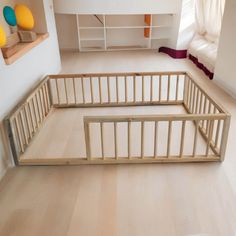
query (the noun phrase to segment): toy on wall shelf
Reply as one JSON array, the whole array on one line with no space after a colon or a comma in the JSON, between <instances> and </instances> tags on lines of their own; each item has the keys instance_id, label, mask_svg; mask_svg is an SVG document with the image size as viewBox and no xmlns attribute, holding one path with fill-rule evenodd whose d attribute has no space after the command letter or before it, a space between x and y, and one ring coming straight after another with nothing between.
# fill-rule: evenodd
<instances>
[{"instance_id":1,"label":"toy on wall shelf","mask_svg":"<svg viewBox=\"0 0 236 236\"><path fill-rule=\"evenodd\" d=\"M4 47L6 43L6 35L4 30L2 26L0 24L0 48Z\"/></svg>"},{"instance_id":2,"label":"toy on wall shelf","mask_svg":"<svg viewBox=\"0 0 236 236\"><path fill-rule=\"evenodd\" d=\"M12 33L16 32L17 30L17 26L16 28L17 23L16 16L13 8L9 6L5 6L3 9L3 13L5 20L10 27Z\"/></svg>"},{"instance_id":3,"label":"toy on wall shelf","mask_svg":"<svg viewBox=\"0 0 236 236\"><path fill-rule=\"evenodd\" d=\"M34 28L34 18L32 13L30 9L25 5L21 4L17 4L15 7L15 12L16 16L17 24L20 29L18 32L21 40L23 42L32 42L36 40L36 33L31 30Z\"/></svg>"}]
</instances>

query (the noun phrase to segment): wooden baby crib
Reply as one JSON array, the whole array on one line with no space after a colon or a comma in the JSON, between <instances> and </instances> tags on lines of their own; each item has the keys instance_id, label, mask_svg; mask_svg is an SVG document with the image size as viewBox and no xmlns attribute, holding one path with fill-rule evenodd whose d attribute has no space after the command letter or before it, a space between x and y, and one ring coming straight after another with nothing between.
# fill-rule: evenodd
<instances>
[{"instance_id":1,"label":"wooden baby crib","mask_svg":"<svg viewBox=\"0 0 236 236\"><path fill-rule=\"evenodd\" d=\"M197 162L224 161L230 122L230 114L221 106L211 98L203 88L199 86L188 72L146 72L144 73L122 73L49 75L30 92L6 118L6 125L13 156L16 164L25 165L48 165L81 164L134 163L179 162ZM37 136L51 113L58 109L78 108L148 106L173 106L183 106L185 114L126 115L83 116L83 136L85 147L85 156L80 156L59 158L55 157L47 158L22 158L33 142L37 142ZM149 128L149 134L144 132ZM199 143L203 139L204 145ZM189 141L191 135L193 141Z\"/></svg>"}]
</instances>

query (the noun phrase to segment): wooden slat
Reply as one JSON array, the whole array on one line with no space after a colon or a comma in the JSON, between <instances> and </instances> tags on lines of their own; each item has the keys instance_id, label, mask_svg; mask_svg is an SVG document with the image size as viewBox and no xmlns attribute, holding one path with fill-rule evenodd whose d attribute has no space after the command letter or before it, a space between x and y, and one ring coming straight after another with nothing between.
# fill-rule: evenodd
<instances>
[{"instance_id":1,"label":"wooden slat","mask_svg":"<svg viewBox=\"0 0 236 236\"><path fill-rule=\"evenodd\" d=\"M68 104L68 92L66 79L64 77L64 87L66 99L66 104Z\"/></svg>"},{"instance_id":2,"label":"wooden slat","mask_svg":"<svg viewBox=\"0 0 236 236\"><path fill-rule=\"evenodd\" d=\"M110 77L107 77L107 87L108 99L108 103L112 102L111 101L111 97L110 88Z\"/></svg>"},{"instance_id":3,"label":"wooden slat","mask_svg":"<svg viewBox=\"0 0 236 236\"><path fill-rule=\"evenodd\" d=\"M119 103L119 83L118 79L119 79L117 75L116 78L116 102Z\"/></svg>"},{"instance_id":4,"label":"wooden slat","mask_svg":"<svg viewBox=\"0 0 236 236\"><path fill-rule=\"evenodd\" d=\"M150 100L152 103L153 99L153 76L151 76L150 83Z\"/></svg>"},{"instance_id":5,"label":"wooden slat","mask_svg":"<svg viewBox=\"0 0 236 236\"><path fill-rule=\"evenodd\" d=\"M28 132L27 130L27 132L29 136L30 140L32 137L32 133L30 127L28 115L26 108L27 104L25 104L25 106L23 108L25 119Z\"/></svg>"},{"instance_id":6,"label":"wooden slat","mask_svg":"<svg viewBox=\"0 0 236 236\"><path fill-rule=\"evenodd\" d=\"M206 148L206 154L205 154L207 158L209 156L210 146L212 138L213 128L213 122L211 119L210 123L209 127L210 125L210 133L209 134L207 143Z\"/></svg>"},{"instance_id":7,"label":"wooden slat","mask_svg":"<svg viewBox=\"0 0 236 236\"><path fill-rule=\"evenodd\" d=\"M141 121L141 158L144 159L144 127L145 129L144 125L145 125L144 121Z\"/></svg>"},{"instance_id":8,"label":"wooden slat","mask_svg":"<svg viewBox=\"0 0 236 236\"><path fill-rule=\"evenodd\" d=\"M76 85L76 81L75 83L76 78L73 78L73 87L74 97L74 101L76 105L77 103L77 98Z\"/></svg>"},{"instance_id":9,"label":"wooden slat","mask_svg":"<svg viewBox=\"0 0 236 236\"><path fill-rule=\"evenodd\" d=\"M184 146L185 140L185 134L186 120L184 120L183 122L182 120L182 125L181 136L180 151L179 157L182 157L183 155Z\"/></svg>"},{"instance_id":10,"label":"wooden slat","mask_svg":"<svg viewBox=\"0 0 236 236\"><path fill-rule=\"evenodd\" d=\"M22 139L22 137L19 126L18 118L16 115L15 120L16 133L18 138L18 142L20 146L21 152L24 153L25 149L24 150L24 145Z\"/></svg>"},{"instance_id":11,"label":"wooden slat","mask_svg":"<svg viewBox=\"0 0 236 236\"><path fill-rule=\"evenodd\" d=\"M100 128L101 142L101 146L102 158L105 159L104 152L104 134L103 129L104 123L102 122L100 122Z\"/></svg>"},{"instance_id":12,"label":"wooden slat","mask_svg":"<svg viewBox=\"0 0 236 236\"><path fill-rule=\"evenodd\" d=\"M90 89L91 103L93 104L94 103L94 99L93 86L92 77L89 78L90 82ZM110 102L110 97L109 100Z\"/></svg>"},{"instance_id":13,"label":"wooden slat","mask_svg":"<svg viewBox=\"0 0 236 236\"><path fill-rule=\"evenodd\" d=\"M159 76L159 101L161 101L162 97L162 76Z\"/></svg>"},{"instance_id":14,"label":"wooden slat","mask_svg":"<svg viewBox=\"0 0 236 236\"><path fill-rule=\"evenodd\" d=\"M25 124L24 126L22 111L20 111L19 116L20 123L21 125L21 129L23 134L24 140L26 142L22 142L27 145L28 145L28 139L27 134L25 128Z\"/></svg>"},{"instance_id":15,"label":"wooden slat","mask_svg":"<svg viewBox=\"0 0 236 236\"><path fill-rule=\"evenodd\" d=\"M158 139L158 121L155 121L155 125L154 130L155 128L154 135L154 157L156 160L157 156L157 153L158 149L157 151Z\"/></svg>"},{"instance_id":16,"label":"wooden slat","mask_svg":"<svg viewBox=\"0 0 236 236\"><path fill-rule=\"evenodd\" d=\"M118 150L117 135L117 122L114 122L114 136L115 150L115 158L117 161L118 157Z\"/></svg>"},{"instance_id":17,"label":"wooden slat","mask_svg":"<svg viewBox=\"0 0 236 236\"><path fill-rule=\"evenodd\" d=\"M218 147L219 137L220 127L222 120L218 120L217 122L217 126L215 140L215 147Z\"/></svg>"},{"instance_id":18,"label":"wooden slat","mask_svg":"<svg viewBox=\"0 0 236 236\"><path fill-rule=\"evenodd\" d=\"M199 124L200 121L196 121L195 128L194 140L193 149L193 157L196 157L196 151L198 139Z\"/></svg>"},{"instance_id":19,"label":"wooden slat","mask_svg":"<svg viewBox=\"0 0 236 236\"><path fill-rule=\"evenodd\" d=\"M128 125L128 158L131 159L131 123L129 120Z\"/></svg>"},{"instance_id":20,"label":"wooden slat","mask_svg":"<svg viewBox=\"0 0 236 236\"><path fill-rule=\"evenodd\" d=\"M27 104L29 112L30 119L31 123L32 131L34 134L36 130L35 129L35 125L34 124L32 110L30 102L30 100Z\"/></svg>"},{"instance_id":21,"label":"wooden slat","mask_svg":"<svg viewBox=\"0 0 236 236\"><path fill-rule=\"evenodd\" d=\"M179 95L179 75L177 75L176 84L176 90L175 95L175 99L177 102Z\"/></svg>"},{"instance_id":22,"label":"wooden slat","mask_svg":"<svg viewBox=\"0 0 236 236\"><path fill-rule=\"evenodd\" d=\"M83 104L87 103L86 102L85 99L85 95L84 82L84 77L81 77L80 80L81 81L82 93Z\"/></svg>"},{"instance_id":23,"label":"wooden slat","mask_svg":"<svg viewBox=\"0 0 236 236\"><path fill-rule=\"evenodd\" d=\"M91 160L91 151L90 136L90 127L88 122L84 122L84 128L85 136L86 152L86 156L87 160Z\"/></svg>"},{"instance_id":24,"label":"wooden slat","mask_svg":"<svg viewBox=\"0 0 236 236\"><path fill-rule=\"evenodd\" d=\"M168 124L168 130L167 145L167 158L171 157L170 156L171 141L172 131L172 121L169 121Z\"/></svg>"},{"instance_id":25,"label":"wooden slat","mask_svg":"<svg viewBox=\"0 0 236 236\"><path fill-rule=\"evenodd\" d=\"M128 81L127 83L127 78L125 75L124 79L125 77L125 101L127 104L128 100L128 83L127 85Z\"/></svg>"},{"instance_id":26,"label":"wooden slat","mask_svg":"<svg viewBox=\"0 0 236 236\"><path fill-rule=\"evenodd\" d=\"M168 85L167 92L167 101L171 100L170 99L170 85L171 81L170 80L171 78L168 74L167 81L168 79L168 83L167 87Z\"/></svg>"},{"instance_id":27,"label":"wooden slat","mask_svg":"<svg viewBox=\"0 0 236 236\"><path fill-rule=\"evenodd\" d=\"M135 104L136 100L136 76L133 76L133 101Z\"/></svg>"},{"instance_id":28,"label":"wooden slat","mask_svg":"<svg viewBox=\"0 0 236 236\"><path fill-rule=\"evenodd\" d=\"M142 102L144 102L145 98L145 83L144 76L142 76Z\"/></svg>"},{"instance_id":29,"label":"wooden slat","mask_svg":"<svg viewBox=\"0 0 236 236\"><path fill-rule=\"evenodd\" d=\"M57 98L58 104L61 104L60 97L59 88L58 83L58 79L55 80L56 84Z\"/></svg>"}]
</instances>

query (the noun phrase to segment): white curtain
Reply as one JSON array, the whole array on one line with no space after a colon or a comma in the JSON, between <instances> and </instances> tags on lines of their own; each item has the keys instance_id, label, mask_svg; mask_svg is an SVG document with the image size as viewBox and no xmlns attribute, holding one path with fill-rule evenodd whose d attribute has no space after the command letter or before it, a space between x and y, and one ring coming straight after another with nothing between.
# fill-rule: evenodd
<instances>
[{"instance_id":1,"label":"white curtain","mask_svg":"<svg viewBox=\"0 0 236 236\"><path fill-rule=\"evenodd\" d=\"M225 1L226 0L195 0L195 9L196 25L196 29L198 34L203 35L210 41L217 41L219 37L221 29L221 24L223 16Z\"/></svg>"}]
</instances>

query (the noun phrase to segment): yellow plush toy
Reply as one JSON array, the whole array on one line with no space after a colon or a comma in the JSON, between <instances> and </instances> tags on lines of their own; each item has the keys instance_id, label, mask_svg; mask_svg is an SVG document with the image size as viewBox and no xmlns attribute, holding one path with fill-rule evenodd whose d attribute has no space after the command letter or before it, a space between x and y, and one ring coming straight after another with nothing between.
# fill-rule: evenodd
<instances>
[{"instance_id":1,"label":"yellow plush toy","mask_svg":"<svg viewBox=\"0 0 236 236\"><path fill-rule=\"evenodd\" d=\"M15 7L15 13L17 21L17 25L24 30L32 30L34 26L34 18L30 9L26 6L22 4L17 4Z\"/></svg>"},{"instance_id":2,"label":"yellow plush toy","mask_svg":"<svg viewBox=\"0 0 236 236\"><path fill-rule=\"evenodd\" d=\"M6 35L4 30L2 26L0 26L0 48L5 46L6 42Z\"/></svg>"}]
</instances>

